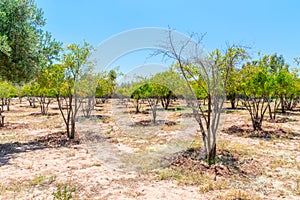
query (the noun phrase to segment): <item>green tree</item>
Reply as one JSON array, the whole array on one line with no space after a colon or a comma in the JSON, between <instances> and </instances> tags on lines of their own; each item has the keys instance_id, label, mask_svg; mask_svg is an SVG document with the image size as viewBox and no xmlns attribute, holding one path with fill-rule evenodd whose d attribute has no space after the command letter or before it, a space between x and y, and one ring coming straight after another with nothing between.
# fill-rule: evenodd
<instances>
[{"instance_id":1,"label":"green tree","mask_svg":"<svg viewBox=\"0 0 300 200\"><path fill-rule=\"evenodd\" d=\"M144 90L148 88L142 86L146 84L145 80L138 82L132 82L130 87L129 89L131 96L130 96L133 100L133 104L135 108L135 113L139 113L141 108L141 101L145 96L145 92Z\"/></svg>"},{"instance_id":2,"label":"green tree","mask_svg":"<svg viewBox=\"0 0 300 200\"><path fill-rule=\"evenodd\" d=\"M5 81L0 81L0 90L1 106L1 110L4 111L4 107L6 104L6 108L8 112L10 109L10 98L18 96L17 95L17 89L12 83Z\"/></svg>"},{"instance_id":3,"label":"green tree","mask_svg":"<svg viewBox=\"0 0 300 200\"><path fill-rule=\"evenodd\" d=\"M153 83L149 82L151 83L147 83L141 87L143 87L143 89L142 89L144 97L143 98L147 100L151 110L152 114L153 123L155 124L156 122L158 105L159 101L162 97L162 96L166 96L163 94L170 90L164 86L159 84Z\"/></svg>"},{"instance_id":4,"label":"green tree","mask_svg":"<svg viewBox=\"0 0 300 200\"><path fill-rule=\"evenodd\" d=\"M241 66L246 59L249 58L245 48L239 47L235 47L233 48L228 48L228 49L225 55L226 59L227 57L225 65L228 66L229 73L223 72L223 76L229 76L227 77L226 86L226 96L229 101L230 101L231 107L233 109L235 109L238 101L237 97L239 94L239 90L238 92L240 80L241 78L239 72L239 66Z\"/></svg>"},{"instance_id":5,"label":"green tree","mask_svg":"<svg viewBox=\"0 0 300 200\"><path fill-rule=\"evenodd\" d=\"M171 67L170 70L156 74L152 77L149 80L150 83L156 84L156 90L155 92L161 102L162 106L166 111L171 103L171 99L175 97L177 93L179 95L183 94L184 90L186 90L185 84L183 79L177 71Z\"/></svg>"},{"instance_id":6,"label":"green tree","mask_svg":"<svg viewBox=\"0 0 300 200\"><path fill-rule=\"evenodd\" d=\"M50 61L57 53L58 55L60 43L56 42L51 38L51 34L42 30L42 28L45 24L42 10L37 8L33 0L2 0L0 3L0 78L16 82L24 82L31 80L46 62Z\"/></svg>"},{"instance_id":7,"label":"green tree","mask_svg":"<svg viewBox=\"0 0 300 200\"><path fill-rule=\"evenodd\" d=\"M83 114L84 117L90 117L94 109L95 103L95 97L96 89L99 77L99 75L93 73L93 65L89 66L83 70L82 70L80 78L77 82L76 85L76 98L79 98L79 102L81 105L81 110Z\"/></svg>"},{"instance_id":8,"label":"green tree","mask_svg":"<svg viewBox=\"0 0 300 200\"><path fill-rule=\"evenodd\" d=\"M262 56L257 60L253 60L244 65L241 72L243 81L241 85L241 90L244 96L243 103L249 113L251 118L252 124L254 130L262 130L262 123L264 119L265 114L270 105L270 99L274 96L274 92L276 89L276 85L275 80L272 73L272 68L269 63L268 56Z\"/></svg>"},{"instance_id":9,"label":"green tree","mask_svg":"<svg viewBox=\"0 0 300 200\"><path fill-rule=\"evenodd\" d=\"M55 93L60 111L65 123L68 137L73 140L75 136L75 123L79 108L81 103L77 91L80 91L80 82L84 71L84 67L88 67L94 65L91 63L89 63L88 58L92 49L91 45L84 41L83 45L76 44L72 44L67 46L65 51L62 56L61 65L53 65L58 69L52 70L53 76L53 83L56 89ZM63 112L63 105L65 103L66 113Z\"/></svg>"},{"instance_id":10,"label":"green tree","mask_svg":"<svg viewBox=\"0 0 300 200\"><path fill-rule=\"evenodd\" d=\"M116 85L117 74L115 70L111 70L107 73L105 72L101 73L100 77L97 84L96 90L96 94L95 94L97 98L103 98L102 101L103 103L110 97L115 93L115 89Z\"/></svg>"},{"instance_id":11,"label":"green tree","mask_svg":"<svg viewBox=\"0 0 300 200\"><path fill-rule=\"evenodd\" d=\"M28 101L30 106L34 108L36 108L36 103L35 92L33 92L37 89L35 89L36 85L34 84L37 84L33 81L29 82L25 84L24 83L20 89L19 96L19 98L26 97Z\"/></svg>"},{"instance_id":12,"label":"green tree","mask_svg":"<svg viewBox=\"0 0 300 200\"><path fill-rule=\"evenodd\" d=\"M136 113L139 112L139 107L140 105L138 101L142 99L147 100L149 106L151 110L152 114L153 123L155 124L156 122L158 106L159 102L166 91L170 91L166 86L156 83L151 82L151 79L147 80L144 80L138 84L142 85L135 89L131 96L133 98L137 101L135 105L136 109Z\"/></svg>"},{"instance_id":13,"label":"green tree","mask_svg":"<svg viewBox=\"0 0 300 200\"><path fill-rule=\"evenodd\" d=\"M49 105L56 96L55 95L55 89L51 87L51 75L50 77L49 72L50 66L49 69L42 71L44 72L39 73L39 74L36 81L31 83L33 84L32 91L31 91L36 98L39 103L40 107L41 114L43 115L47 115L48 113L48 109Z\"/></svg>"}]
</instances>

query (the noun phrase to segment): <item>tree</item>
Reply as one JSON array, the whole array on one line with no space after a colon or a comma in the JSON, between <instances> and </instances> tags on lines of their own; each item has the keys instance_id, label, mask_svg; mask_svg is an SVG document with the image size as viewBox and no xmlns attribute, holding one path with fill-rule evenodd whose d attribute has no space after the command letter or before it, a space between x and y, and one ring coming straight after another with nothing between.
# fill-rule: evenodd
<instances>
[{"instance_id":1,"label":"tree","mask_svg":"<svg viewBox=\"0 0 300 200\"><path fill-rule=\"evenodd\" d=\"M67 46L65 51L62 56L62 61L61 65L54 65L56 69L52 71L54 74L55 85L56 91L56 96L59 108L62 116L64 120L66 126L67 134L70 139L74 139L75 135L75 127L76 117L78 113L80 106L80 100L77 95L77 91L80 87L80 79L83 74L84 67L92 66L92 63L88 63L88 58L92 49L92 47L86 42L84 42L83 45L76 44L72 44ZM63 112L63 102L65 103L66 113ZM58 72L58 74L54 73Z\"/></svg>"},{"instance_id":2,"label":"tree","mask_svg":"<svg viewBox=\"0 0 300 200\"><path fill-rule=\"evenodd\" d=\"M230 47L222 54L218 49L212 52L208 55L203 53L203 52L200 48L201 38L195 41L193 35L182 41L176 43L173 39L171 29L169 32L168 41L161 47L165 50L159 50L158 53L161 53L166 56L175 60L179 69L185 80L191 93L194 93L191 85L191 81L195 81L206 93L208 101L208 108L207 112L201 107L201 103L198 101L191 101L194 99L189 99L193 112L194 116L199 125L202 136L203 144L204 156L209 164L214 164L216 156L216 136L220 120L220 116L225 100L225 87L231 67L232 59L234 59L233 55L235 55L239 58L244 56L245 50L242 48L234 46Z\"/></svg>"},{"instance_id":3,"label":"tree","mask_svg":"<svg viewBox=\"0 0 300 200\"><path fill-rule=\"evenodd\" d=\"M230 101L231 109L236 109L236 108L238 105L239 100L239 96L241 95L240 89L240 85L242 80L240 69L233 67L230 72L227 83L226 88L226 96L229 101Z\"/></svg>"},{"instance_id":4,"label":"tree","mask_svg":"<svg viewBox=\"0 0 300 200\"><path fill-rule=\"evenodd\" d=\"M139 81L141 82L137 82L131 83L131 86L129 90L130 90L131 95L130 97L134 99L133 102L135 108L135 112L136 114L140 112L141 107L141 103L140 100L144 98L145 91L143 90L148 88L146 87L141 87L146 83L143 81Z\"/></svg>"},{"instance_id":5,"label":"tree","mask_svg":"<svg viewBox=\"0 0 300 200\"><path fill-rule=\"evenodd\" d=\"M45 24L42 10L37 8L33 0L2 0L0 3L0 76L3 79L15 82L26 82L32 79L45 63L52 59L55 54L58 54L60 43L56 42L51 38L51 34L42 30L42 28Z\"/></svg>"},{"instance_id":6,"label":"tree","mask_svg":"<svg viewBox=\"0 0 300 200\"><path fill-rule=\"evenodd\" d=\"M278 73L276 79L278 87L276 91L278 92L278 96L280 97L281 108L281 112L284 113L285 113L286 110L292 110L295 105L294 101L295 102L297 102L298 94L299 96L299 91L297 88L297 76L296 72L290 72L288 68L283 68L285 69L281 69Z\"/></svg>"},{"instance_id":7,"label":"tree","mask_svg":"<svg viewBox=\"0 0 300 200\"><path fill-rule=\"evenodd\" d=\"M233 109L235 109L237 105L238 100L237 97L239 94L239 85L241 80L239 66L241 66L245 60L249 58L248 54L246 53L246 49L244 46L243 48L239 47L240 48L228 48L226 53L227 61L226 65L230 68L229 71L228 77L226 83L226 96L229 101L230 101L231 107ZM226 77L226 73L222 75Z\"/></svg>"},{"instance_id":8,"label":"tree","mask_svg":"<svg viewBox=\"0 0 300 200\"><path fill-rule=\"evenodd\" d=\"M148 83L143 86L142 85L143 89L144 98L147 99L149 105L152 112L152 117L154 125L156 122L158 105L159 101L161 98L162 94L170 90L164 86L158 84L152 83Z\"/></svg>"},{"instance_id":9,"label":"tree","mask_svg":"<svg viewBox=\"0 0 300 200\"><path fill-rule=\"evenodd\" d=\"M267 56L263 56L258 60L254 60L244 65L241 72L243 81L241 85L241 90L244 96L243 103L250 115L252 124L254 130L258 130L258 131L262 130L262 124L264 117L266 111L270 104L270 100L274 93L276 85L274 82L274 78L272 77L271 68L268 62Z\"/></svg>"},{"instance_id":10,"label":"tree","mask_svg":"<svg viewBox=\"0 0 300 200\"><path fill-rule=\"evenodd\" d=\"M53 98L55 98L55 89L51 87L51 79L51 75L49 75L51 69L49 66L48 69L44 70L38 74L37 80L34 82L32 82L32 86L31 91L36 98L40 105L41 114L43 115L47 115L48 113L48 109L49 105L52 101Z\"/></svg>"},{"instance_id":11,"label":"tree","mask_svg":"<svg viewBox=\"0 0 300 200\"><path fill-rule=\"evenodd\" d=\"M10 109L10 98L17 96L17 90L12 83L10 83L6 81L0 81L0 90L1 106L1 111L4 111L4 107L6 104L6 108L8 112Z\"/></svg>"},{"instance_id":12,"label":"tree","mask_svg":"<svg viewBox=\"0 0 300 200\"><path fill-rule=\"evenodd\" d=\"M75 88L76 86L76 98L79 98L79 102L81 106L81 110L83 114L84 117L90 117L94 109L95 103L95 97L96 89L99 77L99 74L94 74L93 71L93 65L89 65L91 66L87 66L84 70L82 70L80 78L76 83Z\"/></svg>"},{"instance_id":13,"label":"tree","mask_svg":"<svg viewBox=\"0 0 300 200\"><path fill-rule=\"evenodd\" d=\"M134 90L131 97L135 99L137 101L135 105L136 109L136 113L138 113L140 108L139 106L140 106L138 101L142 99L148 100L147 101L149 106L152 112L152 116L153 122L155 125L157 114L158 104L161 99L162 95L165 91L169 91L169 89L162 85L155 83L151 82L151 79L147 80L144 80L138 84L142 85L140 86Z\"/></svg>"},{"instance_id":14,"label":"tree","mask_svg":"<svg viewBox=\"0 0 300 200\"><path fill-rule=\"evenodd\" d=\"M175 97L176 94L182 94L183 90L187 89L188 88L184 88L185 84L183 79L177 71L171 67L170 70L163 72L155 74L154 76L150 78L149 82L157 85L156 90L156 92L161 102L162 106L166 111L171 103L171 99Z\"/></svg>"},{"instance_id":15,"label":"tree","mask_svg":"<svg viewBox=\"0 0 300 200\"><path fill-rule=\"evenodd\" d=\"M284 111L294 104L292 103L297 96L297 76L295 72L291 73L289 70L289 66L286 64L282 55L278 56L277 54L269 55L261 55L259 52L259 59L250 61L244 65L240 73L241 78L240 91L244 96L243 103L250 115L253 129L258 131L262 130L262 125L266 111L268 110L269 112L270 119L274 121L276 116L277 110L281 104L282 113Z\"/></svg>"},{"instance_id":16,"label":"tree","mask_svg":"<svg viewBox=\"0 0 300 200\"><path fill-rule=\"evenodd\" d=\"M101 73L100 77L97 84L96 90L96 94L95 94L97 98L103 98L102 102L104 103L107 99L107 98L112 96L115 92L116 82L117 74L114 70L110 70L107 74L106 72Z\"/></svg>"},{"instance_id":17,"label":"tree","mask_svg":"<svg viewBox=\"0 0 300 200\"><path fill-rule=\"evenodd\" d=\"M26 96L30 106L34 108L36 108L36 99L34 95L35 95L34 90L35 92L35 84L34 82L30 82L25 84L20 88L19 98L23 98L22 97Z\"/></svg>"}]
</instances>

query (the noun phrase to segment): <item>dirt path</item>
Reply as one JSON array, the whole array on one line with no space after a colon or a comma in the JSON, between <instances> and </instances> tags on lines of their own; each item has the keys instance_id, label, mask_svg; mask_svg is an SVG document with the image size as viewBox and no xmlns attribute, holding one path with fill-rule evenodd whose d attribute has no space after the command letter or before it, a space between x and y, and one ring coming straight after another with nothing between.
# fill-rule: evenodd
<instances>
[{"instance_id":1,"label":"dirt path","mask_svg":"<svg viewBox=\"0 0 300 200\"><path fill-rule=\"evenodd\" d=\"M153 169L157 168L160 161L164 156L186 149L189 147L197 134L198 127L194 119L190 116L183 114L190 111L176 112L158 111L158 124L154 124L151 123L144 125L137 124L141 121L151 121L151 114L130 114L130 110L124 106L120 105L117 100L112 100L112 102L107 108L106 117L110 118L109 122L105 121L96 121L90 120L79 123L78 128L82 134L82 138L86 144L86 148L97 158L108 166L119 170L140 171ZM166 124L173 122L171 126Z\"/></svg>"}]
</instances>

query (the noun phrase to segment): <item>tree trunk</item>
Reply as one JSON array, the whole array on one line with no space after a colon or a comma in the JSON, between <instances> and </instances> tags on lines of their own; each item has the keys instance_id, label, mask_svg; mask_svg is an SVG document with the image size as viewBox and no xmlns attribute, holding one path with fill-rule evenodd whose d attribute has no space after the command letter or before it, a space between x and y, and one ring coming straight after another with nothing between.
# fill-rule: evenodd
<instances>
[{"instance_id":1,"label":"tree trunk","mask_svg":"<svg viewBox=\"0 0 300 200\"><path fill-rule=\"evenodd\" d=\"M285 105L283 96L280 97L281 105L281 109L282 113L285 113Z\"/></svg>"},{"instance_id":2,"label":"tree trunk","mask_svg":"<svg viewBox=\"0 0 300 200\"><path fill-rule=\"evenodd\" d=\"M209 165L215 164L216 152L216 143L214 143L214 144L211 149L210 149L208 153L207 160Z\"/></svg>"},{"instance_id":3,"label":"tree trunk","mask_svg":"<svg viewBox=\"0 0 300 200\"><path fill-rule=\"evenodd\" d=\"M252 125L253 123L253 129L256 131L261 131L262 129L262 120L253 120Z\"/></svg>"},{"instance_id":4,"label":"tree trunk","mask_svg":"<svg viewBox=\"0 0 300 200\"><path fill-rule=\"evenodd\" d=\"M136 109L136 113L139 113L140 112L139 105L139 99L136 99L136 107L135 105Z\"/></svg>"},{"instance_id":5,"label":"tree trunk","mask_svg":"<svg viewBox=\"0 0 300 200\"><path fill-rule=\"evenodd\" d=\"M5 116L2 115L3 110L0 109L0 127L3 127L4 125L4 120Z\"/></svg>"},{"instance_id":6,"label":"tree trunk","mask_svg":"<svg viewBox=\"0 0 300 200\"><path fill-rule=\"evenodd\" d=\"M74 117L71 121L71 131L69 139L70 137L70 139L74 139L75 137L75 122L76 124L75 119Z\"/></svg>"},{"instance_id":7,"label":"tree trunk","mask_svg":"<svg viewBox=\"0 0 300 200\"><path fill-rule=\"evenodd\" d=\"M8 98L6 99L7 103L6 101L7 109L7 111L10 111L10 101L11 103L10 98Z\"/></svg>"},{"instance_id":8,"label":"tree trunk","mask_svg":"<svg viewBox=\"0 0 300 200\"><path fill-rule=\"evenodd\" d=\"M152 111L153 115L153 122L155 125L156 121L156 111L157 109L155 104Z\"/></svg>"},{"instance_id":9,"label":"tree trunk","mask_svg":"<svg viewBox=\"0 0 300 200\"><path fill-rule=\"evenodd\" d=\"M164 98L161 98L161 103L163 108L165 108Z\"/></svg>"},{"instance_id":10,"label":"tree trunk","mask_svg":"<svg viewBox=\"0 0 300 200\"><path fill-rule=\"evenodd\" d=\"M169 92L166 96L165 103L165 105L164 109L167 110L168 110L169 105L171 100L172 94L172 93L170 90Z\"/></svg>"},{"instance_id":11,"label":"tree trunk","mask_svg":"<svg viewBox=\"0 0 300 200\"><path fill-rule=\"evenodd\" d=\"M235 109L236 108L235 105L235 99L230 99L231 107L231 109Z\"/></svg>"},{"instance_id":12,"label":"tree trunk","mask_svg":"<svg viewBox=\"0 0 300 200\"><path fill-rule=\"evenodd\" d=\"M32 102L30 98L28 98L29 104L31 108L32 106Z\"/></svg>"},{"instance_id":13,"label":"tree trunk","mask_svg":"<svg viewBox=\"0 0 300 200\"><path fill-rule=\"evenodd\" d=\"M272 114L271 105L269 103L268 108L270 120L274 120Z\"/></svg>"},{"instance_id":14,"label":"tree trunk","mask_svg":"<svg viewBox=\"0 0 300 200\"><path fill-rule=\"evenodd\" d=\"M66 124L67 136L69 139L70 137L70 129L69 124Z\"/></svg>"},{"instance_id":15,"label":"tree trunk","mask_svg":"<svg viewBox=\"0 0 300 200\"><path fill-rule=\"evenodd\" d=\"M230 96L228 97L230 101L231 105L231 109L235 109L236 107L236 95L234 94L230 94L232 95L228 95Z\"/></svg>"},{"instance_id":16,"label":"tree trunk","mask_svg":"<svg viewBox=\"0 0 300 200\"><path fill-rule=\"evenodd\" d=\"M70 132L70 114L71 110L67 109L67 115L66 117L63 111L63 102L58 94L57 96L56 94L57 101L59 108L60 111L63 118L64 122L66 126L66 129L68 138L70 138L71 137ZM67 99L66 102L66 103L68 107Z\"/></svg>"},{"instance_id":17,"label":"tree trunk","mask_svg":"<svg viewBox=\"0 0 300 200\"><path fill-rule=\"evenodd\" d=\"M1 98L2 103L1 106L1 110L4 111L4 98Z\"/></svg>"}]
</instances>

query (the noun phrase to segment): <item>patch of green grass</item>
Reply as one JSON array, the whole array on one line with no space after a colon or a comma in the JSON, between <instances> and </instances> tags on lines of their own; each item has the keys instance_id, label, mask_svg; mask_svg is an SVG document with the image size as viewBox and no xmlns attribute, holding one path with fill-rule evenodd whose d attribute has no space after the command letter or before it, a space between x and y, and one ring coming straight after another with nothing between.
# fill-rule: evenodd
<instances>
[{"instance_id":1,"label":"patch of green grass","mask_svg":"<svg viewBox=\"0 0 300 200\"><path fill-rule=\"evenodd\" d=\"M32 181L30 181L29 185L31 186L35 186L40 184L44 182L46 178L46 176L42 175L37 175L37 177L36 175Z\"/></svg>"},{"instance_id":2,"label":"patch of green grass","mask_svg":"<svg viewBox=\"0 0 300 200\"><path fill-rule=\"evenodd\" d=\"M70 185L72 184L68 183L65 183L67 184L58 184L57 187L56 191L52 193L52 194L54 198L54 199L61 200L68 200L72 199L75 192L76 192L76 188Z\"/></svg>"},{"instance_id":3,"label":"patch of green grass","mask_svg":"<svg viewBox=\"0 0 300 200\"><path fill-rule=\"evenodd\" d=\"M176 170L168 168L161 170L158 173L158 178L161 180L167 180L172 179L177 180L179 184L186 185L194 185L199 186L199 192L203 194L204 193L215 190L220 190L227 189L229 184L227 180L223 179L220 179L215 181L213 177L211 176L206 175L202 173L189 171L189 172L182 170Z\"/></svg>"},{"instance_id":4,"label":"patch of green grass","mask_svg":"<svg viewBox=\"0 0 300 200\"><path fill-rule=\"evenodd\" d=\"M55 181L57 177L56 175L53 175L48 178L48 183L51 184L54 182L55 182Z\"/></svg>"},{"instance_id":5,"label":"patch of green grass","mask_svg":"<svg viewBox=\"0 0 300 200\"><path fill-rule=\"evenodd\" d=\"M105 132L106 135L110 135L113 131L113 129L108 130L110 131Z\"/></svg>"}]
</instances>

